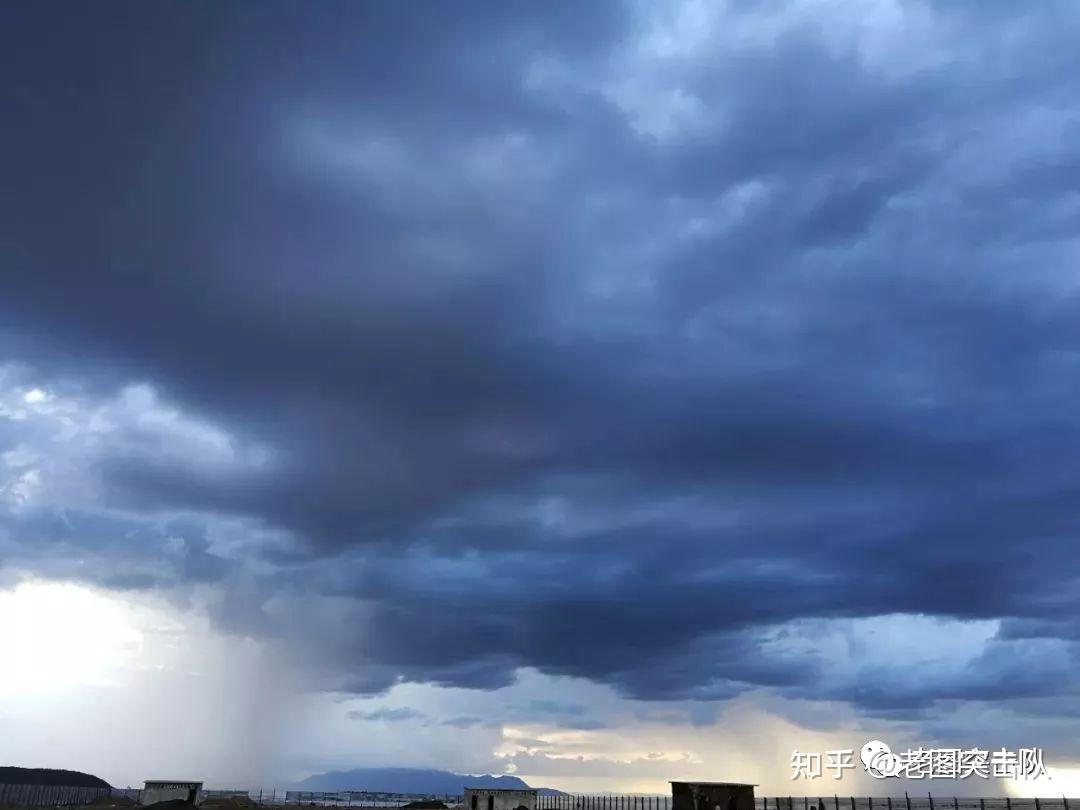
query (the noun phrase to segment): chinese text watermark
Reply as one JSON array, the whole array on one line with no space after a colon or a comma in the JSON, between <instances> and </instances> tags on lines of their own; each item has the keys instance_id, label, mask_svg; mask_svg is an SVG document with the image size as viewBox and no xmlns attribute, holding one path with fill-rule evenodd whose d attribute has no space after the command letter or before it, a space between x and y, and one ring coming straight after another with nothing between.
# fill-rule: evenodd
<instances>
[{"instance_id":1,"label":"chinese text watermark","mask_svg":"<svg viewBox=\"0 0 1080 810\"><path fill-rule=\"evenodd\" d=\"M1041 748L998 749L920 748L894 753L886 743L872 739L858 751L863 769L874 778L904 777L911 779L963 779L971 777L988 778L1033 779L1046 775ZM819 778L825 774L841 780L844 771L856 768L855 749L838 749L821 752L802 752L796 749L791 756L792 780Z\"/></svg>"}]
</instances>

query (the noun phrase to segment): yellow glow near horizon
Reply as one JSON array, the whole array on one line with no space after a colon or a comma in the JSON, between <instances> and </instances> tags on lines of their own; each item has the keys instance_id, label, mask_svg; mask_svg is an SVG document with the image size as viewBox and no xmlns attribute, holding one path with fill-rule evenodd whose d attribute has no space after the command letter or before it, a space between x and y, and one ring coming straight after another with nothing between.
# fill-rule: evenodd
<instances>
[{"instance_id":1,"label":"yellow glow near horizon","mask_svg":"<svg viewBox=\"0 0 1080 810\"><path fill-rule=\"evenodd\" d=\"M0 696L30 695L55 691L78 685L107 685L115 682L132 659L138 655L143 640L129 606L121 600L77 584L30 581L0 593L0 647L6 664L0 668Z\"/></svg>"}]
</instances>

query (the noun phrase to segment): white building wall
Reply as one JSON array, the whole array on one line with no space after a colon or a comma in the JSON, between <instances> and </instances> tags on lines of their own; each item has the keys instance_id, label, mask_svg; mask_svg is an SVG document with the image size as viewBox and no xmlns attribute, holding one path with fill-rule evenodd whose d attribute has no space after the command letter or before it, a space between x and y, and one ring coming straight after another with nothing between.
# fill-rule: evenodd
<instances>
[{"instance_id":1,"label":"white building wall","mask_svg":"<svg viewBox=\"0 0 1080 810\"><path fill-rule=\"evenodd\" d=\"M158 802L175 800L190 801L194 804L199 801L202 786L202 782L180 782L146 781L140 799L141 805L150 805Z\"/></svg>"}]
</instances>

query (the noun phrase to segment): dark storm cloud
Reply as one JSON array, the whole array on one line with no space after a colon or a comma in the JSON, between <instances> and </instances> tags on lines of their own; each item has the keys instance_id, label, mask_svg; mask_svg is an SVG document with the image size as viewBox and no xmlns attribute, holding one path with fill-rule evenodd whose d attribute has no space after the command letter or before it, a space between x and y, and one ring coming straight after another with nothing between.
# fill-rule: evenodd
<instances>
[{"instance_id":1,"label":"dark storm cloud","mask_svg":"<svg viewBox=\"0 0 1080 810\"><path fill-rule=\"evenodd\" d=\"M409 707L399 707L397 708L385 708L368 711L351 710L346 714L354 720L397 722L422 719L426 717L423 713Z\"/></svg>"},{"instance_id":2,"label":"dark storm cloud","mask_svg":"<svg viewBox=\"0 0 1080 810\"><path fill-rule=\"evenodd\" d=\"M942 699L998 699L1019 676L1010 658L1027 637L1075 640L1077 492L1076 360L1080 329L1073 268L1077 205L1076 11L1063 5L1031 13L979 7L928 9L878 42L860 42L837 14L788 25L751 8L731 12L702 44L665 57L646 37L650 20L622 6L460 5L439 9L333 4L22 9L8 31L10 119L0 331L6 356L49 378L73 380L90 400L142 379L189 415L225 430L236 447L269 447L269 462L213 469L153 451L158 433L93 456L108 518L57 508L4 516L5 543L46 569L129 588L229 582L215 617L229 631L327 645L337 689L375 693L403 680L497 689L523 666L610 683L634 697L724 699L761 686L893 712ZM846 620L897 613L1009 621L972 673L935 677L917 689L828 687L827 661L790 646L774 629L803 618ZM1062 646L1014 697L1074 689ZM229 556L207 531L220 518L278 537ZM314 628L293 626L272 601L327 599ZM129 561L129 571L63 565L68 547ZM780 27L763 45L724 36L728 25ZM24 435L0 421L4 446ZM172 514L201 516L194 523L165 525Z\"/></svg>"},{"instance_id":3,"label":"dark storm cloud","mask_svg":"<svg viewBox=\"0 0 1080 810\"><path fill-rule=\"evenodd\" d=\"M441 722L441 725L462 729L472 728L485 722L484 718L472 716L460 716L447 719Z\"/></svg>"}]
</instances>

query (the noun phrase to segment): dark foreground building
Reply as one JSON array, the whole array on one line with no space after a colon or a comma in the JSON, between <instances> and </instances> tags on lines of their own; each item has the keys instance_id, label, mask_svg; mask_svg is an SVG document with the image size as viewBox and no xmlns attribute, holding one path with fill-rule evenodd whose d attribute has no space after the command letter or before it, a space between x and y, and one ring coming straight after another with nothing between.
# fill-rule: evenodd
<instances>
[{"instance_id":1,"label":"dark foreground building","mask_svg":"<svg viewBox=\"0 0 1080 810\"><path fill-rule=\"evenodd\" d=\"M504 789L465 787L463 799L464 810L535 810L538 790L533 788L523 789Z\"/></svg>"},{"instance_id":2,"label":"dark foreground building","mask_svg":"<svg viewBox=\"0 0 1080 810\"><path fill-rule=\"evenodd\" d=\"M754 784L727 782L676 782L672 781L672 810L755 810Z\"/></svg>"}]
</instances>

